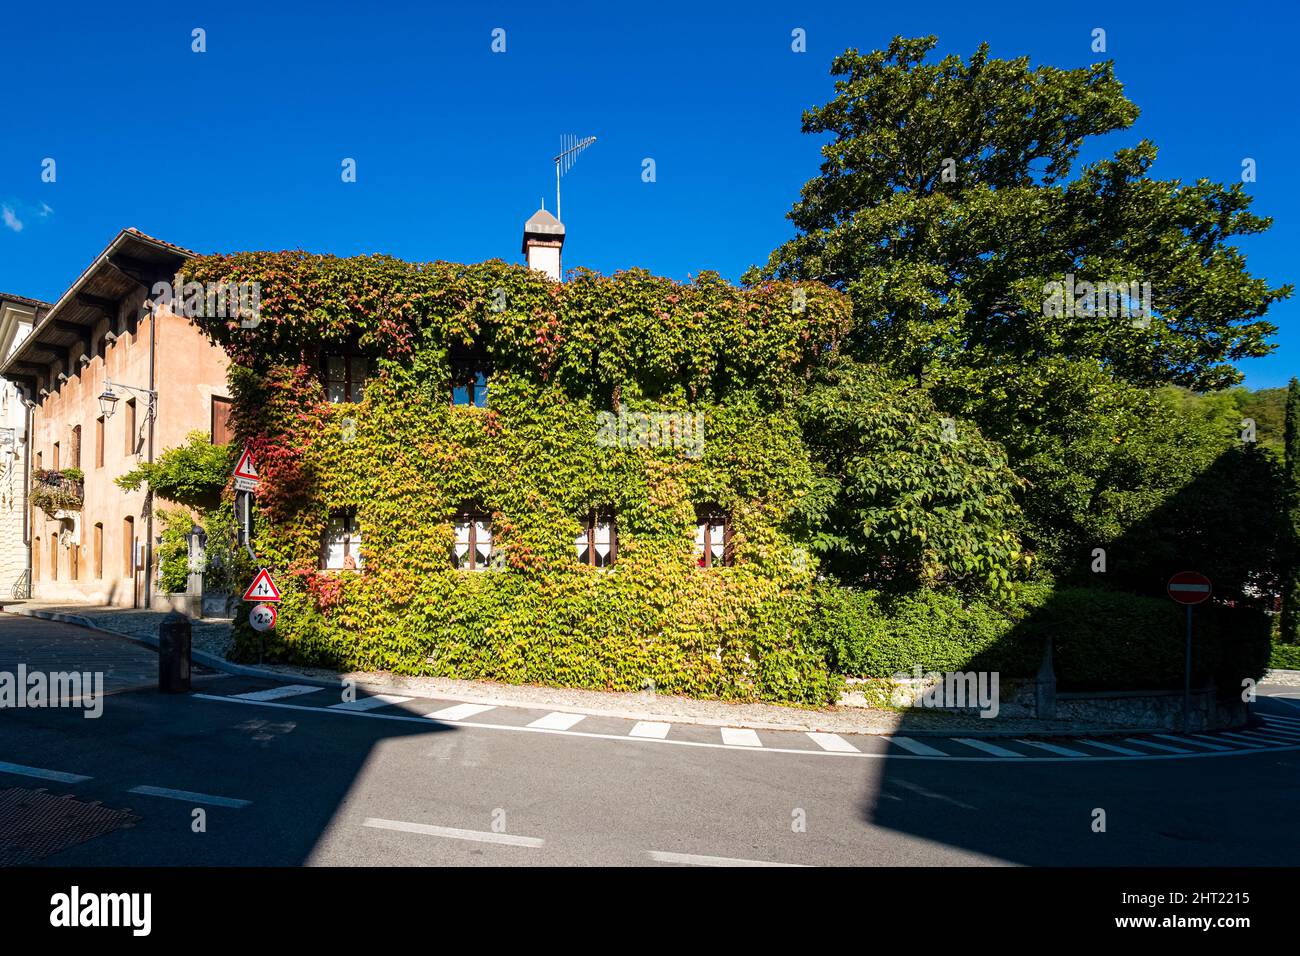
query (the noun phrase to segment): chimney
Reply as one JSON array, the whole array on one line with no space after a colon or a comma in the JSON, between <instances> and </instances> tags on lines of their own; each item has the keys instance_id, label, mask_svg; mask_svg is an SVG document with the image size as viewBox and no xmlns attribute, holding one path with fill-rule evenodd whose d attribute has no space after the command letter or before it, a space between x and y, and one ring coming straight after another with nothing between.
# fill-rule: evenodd
<instances>
[{"instance_id":1,"label":"chimney","mask_svg":"<svg viewBox=\"0 0 1300 956\"><path fill-rule=\"evenodd\" d=\"M526 256L528 267L544 273L555 282L561 281L561 251L565 236L565 227L551 214L542 207L525 223L522 251Z\"/></svg>"}]
</instances>

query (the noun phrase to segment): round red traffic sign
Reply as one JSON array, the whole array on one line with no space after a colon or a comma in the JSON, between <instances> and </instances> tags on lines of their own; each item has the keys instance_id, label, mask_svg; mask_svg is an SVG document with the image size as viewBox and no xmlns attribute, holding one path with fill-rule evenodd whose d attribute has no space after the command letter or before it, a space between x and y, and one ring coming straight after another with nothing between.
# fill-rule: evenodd
<instances>
[{"instance_id":1,"label":"round red traffic sign","mask_svg":"<svg viewBox=\"0 0 1300 956\"><path fill-rule=\"evenodd\" d=\"M255 631L264 632L274 627L278 616L276 608L269 604L258 604L250 611L249 622Z\"/></svg>"},{"instance_id":2,"label":"round red traffic sign","mask_svg":"<svg viewBox=\"0 0 1300 956\"><path fill-rule=\"evenodd\" d=\"M1210 580L1205 576L1197 572L1184 571L1173 575L1167 585L1167 593L1176 602L1188 605L1194 605L1204 602L1211 596L1212 588Z\"/></svg>"}]
</instances>

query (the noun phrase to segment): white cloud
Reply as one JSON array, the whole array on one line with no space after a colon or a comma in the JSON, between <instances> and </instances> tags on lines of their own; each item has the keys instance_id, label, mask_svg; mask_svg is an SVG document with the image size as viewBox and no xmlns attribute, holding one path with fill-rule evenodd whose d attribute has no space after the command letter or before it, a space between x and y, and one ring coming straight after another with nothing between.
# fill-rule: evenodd
<instances>
[{"instance_id":1,"label":"white cloud","mask_svg":"<svg viewBox=\"0 0 1300 956\"><path fill-rule=\"evenodd\" d=\"M3 220L3 224L10 229L16 232L20 232L23 228L23 223L16 215L10 206L4 205L0 210L0 216Z\"/></svg>"}]
</instances>

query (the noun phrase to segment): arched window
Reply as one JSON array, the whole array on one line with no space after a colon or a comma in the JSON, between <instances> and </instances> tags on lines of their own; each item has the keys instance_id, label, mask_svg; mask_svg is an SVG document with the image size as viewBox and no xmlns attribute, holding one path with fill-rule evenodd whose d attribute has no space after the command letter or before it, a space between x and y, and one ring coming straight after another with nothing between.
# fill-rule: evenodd
<instances>
[{"instance_id":1,"label":"arched window","mask_svg":"<svg viewBox=\"0 0 1300 956\"><path fill-rule=\"evenodd\" d=\"M32 545L32 560L31 575L33 582L40 580L42 559L43 559L41 537L34 537Z\"/></svg>"},{"instance_id":2,"label":"arched window","mask_svg":"<svg viewBox=\"0 0 1300 956\"><path fill-rule=\"evenodd\" d=\"M617 533L614 515L610 512L592 511L584 521L582 529L574 541L578 562L595 567L609 567L615 562L617 555Z\"/></svg>"},{"instance_id":3,"label":"arched window","mask_svg":"<svg viewBox=\"0 0 1300 956\"><path fill-rule=\"evenodd\" d=\"M732 561L730 514L714 505L702 505L697 507L697 516L695 536L695 550L698 565L705 568L730 565Z\"/></svg>"}]
</instances>

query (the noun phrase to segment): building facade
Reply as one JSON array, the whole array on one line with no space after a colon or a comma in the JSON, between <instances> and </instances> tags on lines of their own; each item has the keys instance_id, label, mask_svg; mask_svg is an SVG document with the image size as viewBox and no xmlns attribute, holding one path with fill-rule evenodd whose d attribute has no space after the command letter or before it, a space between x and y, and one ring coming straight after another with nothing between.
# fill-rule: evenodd
<instances>
[{"instance_id":1,"label":"building facade","mask_svg":"<svg viewBox=\"0 0 1300 956\"><path fill-rule=\"evenodd\" d=\"M114 480L167 449L183 444L191 431L202 430L224 439L229 406L224 353L166 303L151 301L156 282L171 283L193 252L129 229L122 231L33 326L0 366L0 375L21 387L30 403L30 500L28 504L31 596L35 599L86 601L130 607L152 606L157 602L151 583L156 575L154 509L144 491L126 492ZM117 401L103 401L107 392Z\"/></svg>"},{"instance_id":2,"label":"building facade","mask_svg":"<svg viewBox=\"0 0 1300 956\"><path fill-rule=\"evenodd\" d=\"M27 486L30 479L30 457L28 453L29 410L24 393L17 385L6 379L0 379L0 597L21 599L30 595L30 524L27 512ZM0 361L9 358L23 343L34 326L51 308L48 302L0 293Z\"/></svg>"}]
</instances>

